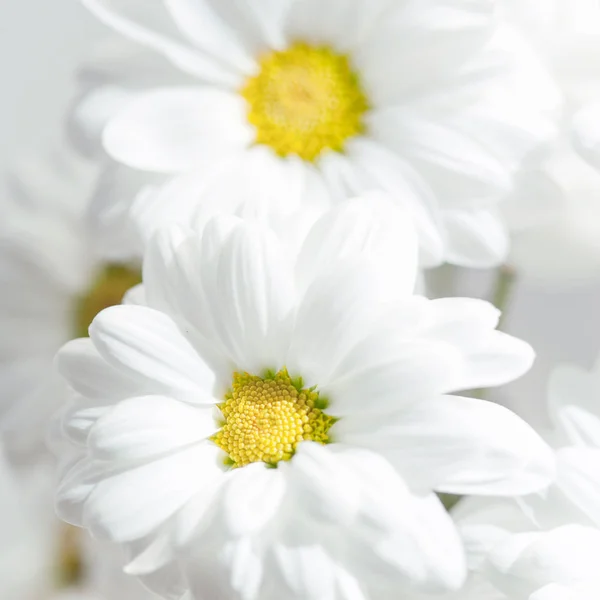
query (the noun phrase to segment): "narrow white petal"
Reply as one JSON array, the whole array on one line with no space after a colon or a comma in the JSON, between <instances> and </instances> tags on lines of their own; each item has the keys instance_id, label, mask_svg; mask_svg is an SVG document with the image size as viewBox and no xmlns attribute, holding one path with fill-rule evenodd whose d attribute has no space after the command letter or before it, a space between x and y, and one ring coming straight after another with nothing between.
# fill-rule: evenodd
<instances>
[{"instance_id":1,"label":"narrow white petal","mask_svg":"<svg viewBox=\"0 0 600 600\"><path fill-rule=\"evenodd\" d=\"M168 173L179 172L201 167L208 168L233 155L250 144L254 135L245 118L246 107L242 98L233 94L212 89L175 87L147 92L130 101L108 124L104 131L103 141L106 151L114 158L134 168Z\"/></svg>"},{"instance_id":2,"label":"narrow white petal","mask_svg":"<svg viewBox=\"0 0 600 600\"><path fill-rule=\"evenodd\" d=\"M123 305L109 308L101 312L94 320L90 328L91 339L102 356L107 362L131 377L153 382L153 394L174 395L188 401L199 403L212 403L211 392L214 385L214 375L201 359L173 321L163 313L141 306Z\"/></svg>"},{"instance_id":3,"label":"narrow white petal","mask_svg":"<svg viewBox=\"0 0 600 600\"><path fill-rule=\"evenodd\" d=\"M488 268L503 264L507 257L510 243L507 230L500 217L493 211L486 210L464 211L445 211L443 215L444 230L447 249L447 261L457 265L474 268Z\"/></svg>"},{"instance_id":4,"label":"narrow white petal","mask_svg":"<svg viewBox=\"0 0 600 600\"><path fill-rule=\"evenodd\" d=\"M383 189L394 202L404 209L411 217L418 234L421 264L428 267L440 264L444 258L444 252L438 203L433 190L423 177L405 160L381 144L366 138L357 138L348 142L347 154L353 162L356 169L362 170L368 181L368 189Z\"/></svg>"},{"instance_id":5,"label":"narrow white petal","mask_svg":"<svg viewBox=\"0 0 600 600\"><path fill-rule=\"evenodd\" d=\"M260 552L254 547L252 538L241 538L224 544L213 536L206 539L201 539L194 551L193 560L187 562L186 577L193 595L194 600L214 600L224 598L231 600L258 600L264 597L260 595L260 588L263 578L263 572L264 568Z\"/></svg>"},{"instance_id":6,"label":"narrow white petal","mask_svg":"<svg viewBox=\"0 0 600 600\"><path fill-rule=\"evenodd\" d=\"M123 35L141 44L159 52L171 61L174 65L204 81L232 88L236 87L241 81L240 74L231 69L226 68L212 57L205 55L159 33L146 28L116 11L109 0L82 0L83 5L87 8L101 21Z\"/></svg>"},{"instance_id":7,"label":"narrow white petal","mask_svg":"<svg viewBox=\"0 0 600 600\"><path fill-rule=\"evenodd\" d=\"M328 381L335 367L348 351L365 333L374 322L382 310L378 292L388 291L378 275L372 268L369 259L358 257L339 264L337 270L327 270L312 281L298 310L291 339L291 344L286 362L289 372L294 376L302 376L307 386L322 385Z\"/></svg>"},{"instance_id":8,"label":"narrow white petal","mask_svg":"<svg viewBox=\"0 0 600 600\"><path fill-rule=\"evenodd\" d=\"M600 449L572 448L563 448L557 452L557 461L558 469L557 484L560 490L574 506L596 525L600 527L600 507L597 502L598 494L600 494Z\"/></svg>"},{"instance_id":9,"label":"narrow white petal","mask_svg":"<svg viewBox=\"0 0 600 600\"><path fill-rule=\"evenodd\" d=\"M294 288L293 279L281 245L272 233L262 226L245 223L239 225L231 234L215 258L203 257L206 273L215 278L211 281L203 279L206 298L216 335L233 360L237 369L254 373L273 368L278 369L283 366L284 354L289 343L290 313L293 306Z\"/></svg>"},{"instance_id":10,"label":"narrow white petal","mask_svg":"<svg viewBox=\"0 0 600 600\"><path fill-rule=\"evenodd\" d=\"M597 576L597 563L596 558L600 545L600 533L596 529L583 527L576 525L569 525L547 532L518 534L510 537L492 552L486 572L499 589L508 594L526 597L542 587L551 583L571 585L578 581L591 580Z\"/></svg>"},{"instance_id":11,"label":"narrow white petal","mask_svg":"<svg viewBox=\"0 0 600 600\"><path fill-rule=\"evenodd\" d=\"M329 413L339 416L391 413L406 405L452 389L456 373L461 367L462 359L459 353L448 344L422 340L399 343L395 340L391 343L384 335L370 337L356 346L346 359L346 363L358 365L354 370L346 369L343 362L339 369L343 374L320 387L321 394L330 401Z\"/></svg>"},{"instance_id":12,"label":"narrow white petal","mask_svg":"<svg viewBox=\"0 0 600 600\"><path fill-rule=\"evenodd\" d=\"M92 456L99 460L138 460L158 456L200 441L211 436L217 429L213 416L212 409L200 409L172 399L160 396L148 396L128 399L118 404L98 420L91 430L88 440L88 445Z\"/></svg>"},{"instance_id":13,"label":"narrow white petal","mask_svg":"<svg viewBox=\"0 0 600 600\"><path fill-rule=\"evenodd\" d=\"M382 280L390 282L390 293L392 297L412 294L416 281L418 262L417 252L418 244L415 230L410 216L407 211L393 205L386 195L371 193L359 198L342 203L317 221L308 234L299 257L296 272L302 288L306 289L317 276L333 268L341 261L354 257L364 257L374 262L372 267L381 273ZM393 271L394 277L389 276Z\"/></svg>"},{"instance_id":14,"label":"narrow white petal","mask_svg":"<svg viewBox=\"0 0 600 600\"><path fill-rule=\"evenodd\" d=\"M157 460L138 465L134 464L115 473L105 471L102 479L94 488L86 499L83 514L83 524L95 536L117 542L130 541L147 535L159 527L188 501L197 491L205 486L214 485L215 472L221 472L216 462L215 451L211 444L200 444Z\"/></svg>"},{"instance_id":15,"label":"narrow white petal","mask_svg":"<svg viewBox=\"0 0 600 600\"><path fill-rule=\"evenodd\" d=\"M492 331L487 339L486 344L472 352L466 359L463 371L457 374L454 390L475 389L502 385L520 377L530 369L535 359L535 354L531 346L523 341L498 331Z\"/></svg>"},{"instance_id":16,"label":"narrow white petal","mask_svg":"<svg viewBox=\"0 0 600 600\"><path fill-rule=\"evenodd\" d=\"M313 517L328 523L338 523L344 525L350 525L357 516L360 508L361 496L361 482L356 476L339 458L324 446L311 442L304 442L299 445L291 463L290 474L291 480L297 487L303 509L311 513Z\"/></svg>"},{"instance_id":17,"label":"narrow white petal","mask_svg":"<svg viewBox=\"0 0 600 600\"><path fill-rule=\"evenodd\" d=\"M550 414L554 424L570 445L595 447L600 449L600 407L598 403L598 392L600 388L600 382L598 376L575 367L561 366L552 373L549 383L549 404Z\"/></svg>"},{"instance_id":18,"label":"narrow white petal","mask_svg":"<svg viewBox=\"0 0 600 600\"><path fill-rule=\"evenodd\" d=\"M57 369L75 391L87 398L104 404L144 392L150 392L152 385L150 381L142 381L125 373L110 365L99 353L90 338L71 340L61 348L57 354L56 359Z\"/></svg>"},{"instance_id":19,"label":"narrow white petal","mask_svg":"<svg viewBox=\"0 0 600 600\"><path fill-rule=\"evenodd\" d=\"M286 483L281 470L270 468L263 463L254 463L237 470L229 476L228 481L223 491L223 508L226 522L230 535L234 537L244 537L259 533L262 529L267 527L271 521L275 522L280 506L283 501L286 490Z\"/></svg>"},{"instance_id":20,"label":"narrow white petal","mask_svg":"<svg viewBox=\"0 0 600 600\"><path fill-rule=\"evenodd\" d=\"M355 432L344 435L341 422L338 432L341 441L366 445L379 451L388 458L414 488L427 492L433 490L464 495L523 495L538 491L548 486L553 480L555 473L553 452L530 426L506 408L489 402L475 399L448 396L433 400L427 400L408 406L401 412L379 419L379 425L366 423L361 433L359 420L355 426Z\"/></svg>"}]
</instances>

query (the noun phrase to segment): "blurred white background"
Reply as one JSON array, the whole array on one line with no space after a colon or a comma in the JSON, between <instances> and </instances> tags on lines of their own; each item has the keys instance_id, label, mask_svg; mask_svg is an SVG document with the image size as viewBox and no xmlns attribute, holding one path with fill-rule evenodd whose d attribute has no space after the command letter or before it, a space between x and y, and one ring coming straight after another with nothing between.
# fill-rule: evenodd
<instances>
[{"instance_id":1,"label":"blurred white background","mask_svg":"<svg viewBox=\"0 0 600 600\"><path fill-rule=\"evenodd\" d=\"M0 72L1 76L0 111L0 163L3 167L22 151L44 147L61 128L63 114L73 90L72 75L80 57L84 56L96 39L101 38L105 30L80 5L77 0L1 0L0 5Z\"/></svg>"},{"instance_id":2,"label":"blurred white background","mask_svg":"<svg viewBox=\"0 0 600 600\"><path fill-rule=\"evenodd\" d=\"M0 7L0 72L2 76L2 92L0 96L0 166L3 171L14 157L44 148L59 133L63 120L63 115L73 91L73 72L80 58L88 54L95 41L102 38L104 30L75 0L3 0ZM542 418L547 375L552 366L560 362L572 362L588 368L600 350L600 285L566 291L545 290L528 283L520 283L507 322L507 329L530 342L538 352L538 360L532 372L518 382L501 391L501 396L518 412L535 422ZM463 294L486 291L487 276L468 276L468 287L463 288Z\"/></svg>"}]
</instances>

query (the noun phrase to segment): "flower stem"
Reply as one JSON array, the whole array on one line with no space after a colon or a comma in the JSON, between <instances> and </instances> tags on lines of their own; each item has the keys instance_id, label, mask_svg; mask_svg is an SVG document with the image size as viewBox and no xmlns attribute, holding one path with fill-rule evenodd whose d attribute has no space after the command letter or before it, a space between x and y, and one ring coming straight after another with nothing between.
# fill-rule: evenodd
<instances>
[{"instance_id":1,"label":"flower stem","mask_svg":"<svg viewBox=\"0 0 600 600\"><path fill-rule=\"evenodd\" d=\"M491 300L495 307L502 311L498 328L501 329L505 322L515 288L515 284L517 279L516 272L513 268L507 265L503 265L498 270L496 279Z\"/></svg>"}]
</instances>

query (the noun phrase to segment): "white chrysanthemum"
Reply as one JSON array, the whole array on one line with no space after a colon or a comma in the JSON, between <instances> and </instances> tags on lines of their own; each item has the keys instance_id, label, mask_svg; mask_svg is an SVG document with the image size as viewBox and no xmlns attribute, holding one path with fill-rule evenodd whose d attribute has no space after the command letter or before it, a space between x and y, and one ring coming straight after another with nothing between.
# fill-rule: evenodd
<instances>
[{"instance_id":1,"label":"white chrysanthemum","mask_svg":"<svg viewBox=\"0 0 600 600\"><path fill-rule=\"evenodd\" d=\"M83 214L97 175L97 170L60 151L46 161L30 160L12 174L6 200L2 204L2 221L0 228L0 329L0 429L8 451L15 453L27 453L38 450L42 446L49 417L66 398L65 386L54 372L53 361L56 351L68 340L85 334L88 325L99 310L120 301L125 291L140 280L139 274L133 275L125 266L103 260L96 250L94 238L89 234Z\"/></svg>"},{"instance_id":2,"label":"white chrysanthemum","mask_svg":"<svg viewBox=\"0 0 600 600\"><path fill-rule=\"evenodd\" d=\"M598 167L599 118L600 84L598 73L600 66L600 6L596 0L501 0L500 5L506 18L534 43L540 57L552 72L566 100L566 108L563 123L562 141L542 164L526 168L516 182L516 193L504 203L505 215L514 234L510 263L530 279L556 285L575 284L597 278L600 271L600 230L598 226L600 222L600 174L589 167L580 155Z\"/></svg>"},{"instance_id":3,"label":"white chrysanthemum","mask_svg":"<svg viewBox=\"0 0 600 600\"><path fill-rule=\"evenodd\" d=\"M555 439L557 466L557 480L545 496L528 498L535 517L542 526L555 526L573 522L600 527L600 406L598 402L600 395L600 360L591 372L575 367L565 366L556 369L551 378L549 388L549 410L555 429Z\"/></svg>"},{"instance_id":4,"label":"white chrysanthemum","mask_svg":"<svg viewBox=\"0 0 600 600\"><path fill-rule=\"evenodd\" d=\"M534 355L528 345L495 330L499 312L485 302L469 299L428 300L412 295L417 266L416 235L403 211L372 198L346 202L316 222L297 256L263 225L223 215L210 220L202 234L178 231L158 236L150 245L144 264L144 285L134 294L140 304L105 309L91 324L90 338L69 342L58 355L58 368L78 395L63 419L63 432L82 456L63 476L58 493L58 510L63 519L88 528L95 536L124 544L132 557L127 569L172 599L190 587L196 597L291 598L379 597L410 584L433 588L456 587L464 577L463 553L452 522L432 492L512 495L531 492L548 484L554 470L549 450L531 429L510 411L492 403L445 394L457 390L499 385L527 371ZM171 565L175 555L184 556L186 584Z\"/></svg>"},{"instance_id":5,"label":"white chrysanthemum","mask_svg":"<svg viewBox=\"0 0 600 600\"><path fill-rule=\"evenodd\" d=\"M600 592L597 558L600 552L600 530L578 525L568 525L546 532L523 533L513 535L494 548L488 559L485 569L496 586L506 594L506 598L517 600L595 600Z\"/></svg>"},{"instance_id":6,"label":"white chrysanthemum","mask_svg":"<svg viewBox=\"0 0 600 600\"><path fill-rule=\"evenodd\" d=\"M59 565L56 553L57 527L59 523L55 518L51 506L44 504L40 497L48 501L52 496L42 493L48 489L48 481L53 478L41 469L22 470L19 474L13 472L5 458L3 449L0 449L0 538L0 597L4 600L34 600L50 593L53 588Z\"/></svg>"},{"instance_id":7,"label":"white chrysanthemum","mask_svg":"<svg viewBox=\"0 0 600 600\"><path fill-rule=\"evenodd\" d=\"M548 435L555 447L557 474L555 482L544 492L523 497L517 502L504 499L465 499L452 511L465 542L469 567L477 576L505 591L510 599L529 598L532 589L552 584L544 593L555 590L559 599L572 600L569 594L579 590L581 594L572 598L588 599L584 592L587 585L597 585L589 578L596 575L598 549L590 549L588 542L598 543L600 538L600 408L597 401L600 394L600 361L590 373L578 368L562 366L553 373L549 387L549 411L554 428ZM583 587L570 590L568 581L580 583ZM509 590L511 586L528 586L527 591ZM578 569L584 576L571 579L571 575Z\"/></svg>"},{"instance_id":8,"label":"white chrysanthemum","mask_svg":"<svg viewBox=\"0 0 600 600\"><path fill-rule=\"evenodd\" d=\"M526 154L551 137L558 95L541 67L515 33L497 25L493 1L437 0L350 0L332 0L325 6L318 0L286 0L225 3L215 0L168 0L162 26L176 25L179 31L169 36L125 15L127 1L114 10L108 0L82 0L101 20L130 38L161 53L193 81L176 86L169 81L132 99L110 120L104 132L104 146L113 157L132 167L176 176L167 186L169 200L139 196L133 208L155 227L173 219L182 219L200 203L234 205L261 197L273 212L293 212L304 199L319 199L326 205L372 188L387 190L411 213L417 225L423 265L447 261L470 266L488 266L503 261L508 249L507 235L497 212L497 202L511 190L513 173ZM106 119L99 96L86 102L90 113ZM102 89L109 108L121 102L113 87ZM125 209L133 199L123 199Z\"/></svg>"}]
</instances>

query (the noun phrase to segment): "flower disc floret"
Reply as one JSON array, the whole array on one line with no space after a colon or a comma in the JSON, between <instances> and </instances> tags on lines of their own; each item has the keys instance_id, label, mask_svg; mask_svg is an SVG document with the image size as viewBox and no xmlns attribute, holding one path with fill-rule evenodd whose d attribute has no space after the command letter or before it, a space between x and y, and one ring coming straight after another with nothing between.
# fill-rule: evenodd
<instances>
[{"instance_id":1,"label":"flower disc floret","mask_svg":"<svg viewBox=\"0 0 600 600\"><path fill-rule=\"evenodd\" d=\"M232 386L220 408L224 418L223 427L211 438L228 456L228 461L232 467L240 467L259 461L274 465L283 460L290 460L300 442L307 440L323 443L329 442L328 432L335 419L327 415L321 409L323 405L318 392L313 389L302 389L301 380L292 379L284 368L277 373L263 378L245 373L234 373Z\"/></svg>"},{"instance_id":2,"label":"flower disc floret","mask_svg":"<svg viewBox=\"0 0 600 600\"><path fill-rule=\"evenodd\" d=\"M307 161L313 161L325 150L342 151L347 139L364 132L364 115L368 108L367 99L347 56L337 53L327 46L311 46L304 43L295 43L286 50L269 52L259 60L259 73L248 79L241 91L249 106L248 120L256 128L256 142L270 146L280 156L296 155Z\"/></svg>"}]
</instances>

